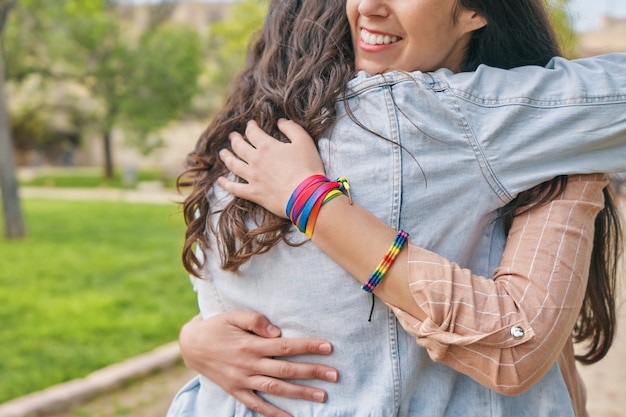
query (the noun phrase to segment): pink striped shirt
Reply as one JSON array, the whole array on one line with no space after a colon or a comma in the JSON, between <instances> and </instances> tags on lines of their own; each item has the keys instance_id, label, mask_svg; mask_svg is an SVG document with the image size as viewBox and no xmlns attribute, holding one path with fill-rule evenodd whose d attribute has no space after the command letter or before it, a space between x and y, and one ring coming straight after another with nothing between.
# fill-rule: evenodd
<instances>
[{"instance_id":1,"label":"pink striped shirt","mask_svg":"<svg viewBox=\"0 0 626 417\"><path fill-rule=\"evenodd\" d=\"M548 204L515 218L500 265L495 271L492 279L474 275L468 270L420 247L409 245L408 275L413 298L429 317L423 322L401 310L393 308L402 326L416 338L418 344L425 348L433 360L444 363L498 392L513 395L523 392L540 379L558 359L577 417L586 417L584 388L575 368L571 333L583 301L587 282L593 241L595 216L604 206L603 190L609 182L605 175L571 175L563 195Z\"/></svg>"}]
</instances>

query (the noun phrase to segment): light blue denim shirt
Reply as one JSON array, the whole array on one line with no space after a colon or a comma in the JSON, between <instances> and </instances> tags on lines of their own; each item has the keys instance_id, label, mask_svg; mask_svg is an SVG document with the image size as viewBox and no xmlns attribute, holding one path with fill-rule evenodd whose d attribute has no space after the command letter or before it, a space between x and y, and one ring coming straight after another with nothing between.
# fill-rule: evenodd
<instances>
[{"instance_id":1,"label":"light blue denim shirt","mask_svg":"<svg viewBox=\"0 0 626 417\"><path fill-rule=\"evenodd\" d=\"M345 176L350 179L353 199L392 227L410 232L412 241L471 269L476 274L490 276L499 262L505 241L497 211L522 191L560 174L626 170L626 55L618 54L580 61L553 60L546 68L528 67L507 71L481 66L476 72L457 74L442 70L432 73L390 73L374 76L361 73L349 83L347 101L338 103L339 120L318 145L329 177ZM265 395L265 399L297 416L368 417L508 416L513 417L573 416L572 404L557 364L533 387L520 396L504 396L488 389L468 377L432 360L399 325L391 311L380 301L376 302L371 322L367 322L373 301L347 273L309 242L297 248L282 243L246 263L237 274L221 271L217 253L206 251L206 279L195 281L201 312L206 317L234 308L262 312L289 337L316 337L330 340L335 347L332 356L301 356L293 360L325 363L340 370L340 382L306 381L329 392L328 401L324 404ZM253 416L257 415L204 378L197 378L179 392L168 416ZM209 197L217 210L229 197L215 186ZM360 128L346 115L346 103L359 121L375 133ZM300 242L308 239L294 228L290 240Z\"/></svg>"}]
</instances>

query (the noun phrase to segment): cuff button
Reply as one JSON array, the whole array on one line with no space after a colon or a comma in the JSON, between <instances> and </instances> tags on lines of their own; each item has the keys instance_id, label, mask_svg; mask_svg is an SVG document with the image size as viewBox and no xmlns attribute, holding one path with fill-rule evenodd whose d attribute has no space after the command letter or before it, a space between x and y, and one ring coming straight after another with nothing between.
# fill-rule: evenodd
<instances>
[{"instance_id":1,"label":"cuff button","mask_svg":"<svg viewBox=\"0 0 626 417\"><path fill-rule=\"evenodd\" d=\"M510 331L511 336L515 339L518 340L523 338L525 333L523 328L520 326L513 326Z\"/></svg>"}]
</instances>

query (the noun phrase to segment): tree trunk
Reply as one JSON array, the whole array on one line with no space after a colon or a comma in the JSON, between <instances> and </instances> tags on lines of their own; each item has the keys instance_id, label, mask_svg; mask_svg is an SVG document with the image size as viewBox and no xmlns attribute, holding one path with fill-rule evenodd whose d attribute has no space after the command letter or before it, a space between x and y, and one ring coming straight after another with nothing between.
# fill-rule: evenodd
<instances>
[{"instance_id":1,"label":"tree trunk","mask_svg":"<svg viewBox=\"0 0 626 417\"><path fill-rule=\"evenodd\" d=\"M2 198L5 229L5 235L7 239L22 238L26 236L24 221L19 198L14 153L11 137L8 110L5 89L4 60L2 48L0 46L0 187ZM0 42L2 39L2 33L8 12L13 3L5 1L0 3Z\"/></svg>"},{"instance_id":2,"label":"tree trunk","mask_svg":"<svg viewBox=\"0 0 626 417\"><path fill-rule=\"evenodd\" d=\"M109 178L109 179L113 177L113 170L112 147L112 129L108 128L107 127L103 135L104 157L104 172L105 178Z\"/></svg>"},{"instance_id":3,"label":"tree trunk","mask_svg":"<svg viewBox=\"0 0 626 417\"><path fill-rule=\"evenodd\" d=\"M0 0L0 34L2 34L3 33L8 14L11 9L15 4L18 0Z\"/></svg>"}]
</instances>

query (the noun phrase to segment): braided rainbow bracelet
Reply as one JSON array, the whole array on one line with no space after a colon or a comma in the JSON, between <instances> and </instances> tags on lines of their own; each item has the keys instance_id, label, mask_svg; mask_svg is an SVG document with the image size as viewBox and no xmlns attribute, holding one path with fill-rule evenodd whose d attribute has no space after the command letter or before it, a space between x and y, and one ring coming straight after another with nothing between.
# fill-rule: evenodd
<instances>
[{"instance_id":1,"label":"braided rainbow bracelet","mask_svg":"<svg viewBox=\"0 0 626 417\"><path fill-rule=\"evenodd\" d=\"M380 262L369 278L367 282L363 284L361 288L371 294L394 262L408 238L408 233L402 230L399 230L387 253Z\"/></svg>"},{"instance_id":2,"label":"braided rainbow bracelet","mask_svg":"<svg viewBox=\"0 0 626 417\"><path fill-rule=\"evenodd\" d=\"M299 230L311 238L315 223L322 205L346 191L351 202L350 187L348 181L345 177L339 177L335 182L322 175L316 174L307 178L299 184L292 194L286 206L286 215Z\"/></svg>"}]
</instances>

